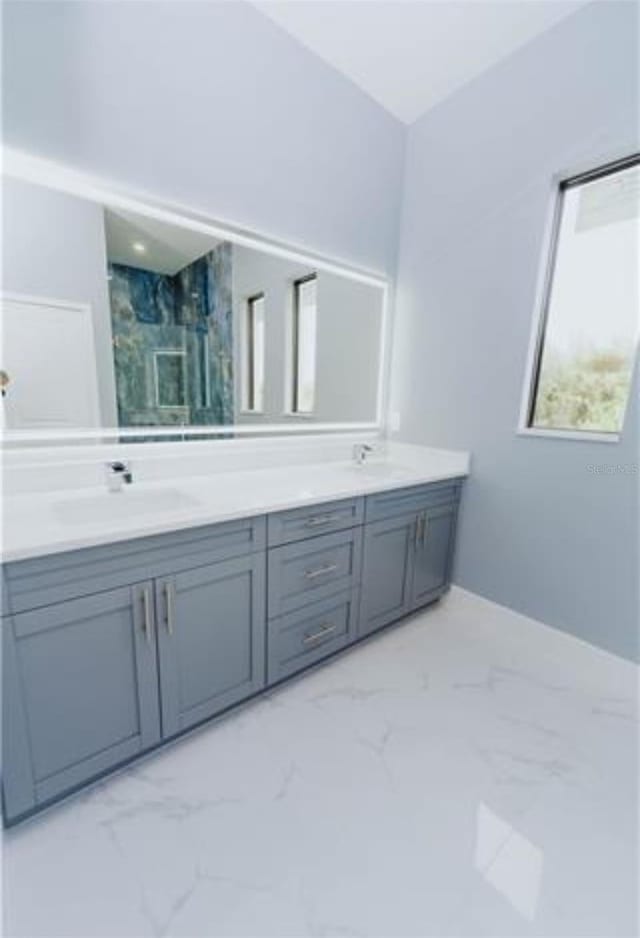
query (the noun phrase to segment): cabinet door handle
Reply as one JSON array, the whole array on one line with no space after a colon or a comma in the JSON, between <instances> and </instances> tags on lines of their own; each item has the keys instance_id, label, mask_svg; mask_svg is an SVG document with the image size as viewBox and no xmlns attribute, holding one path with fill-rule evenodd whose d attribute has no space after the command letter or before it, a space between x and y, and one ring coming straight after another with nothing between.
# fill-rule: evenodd
<instances>
[{"instance_id":1,"label":"cabinet door handle","mask_svg":"<svg viewBox=\"0 0 640 938\"><path fill-rule=\"evenodd\" d=\"M305 571L304 575L305 579L313 580L319 577L327 575L337 570L337 564L327 564L312 570Z\"/></svg>"},{"instance_id":2,"label":"cabinet door handle","mask_svg":"<svg viewBox=\"0 0 640 938\"><path fill-rule=\"evenodd\" d=\"M414 549L417 550L419 546L420 538L421 516L417 516L414 523L415 524L414 531Z\"/></svg>"},{"instance_id":3,"label":"cabinet door handle","mask_svg":"<svg viewBox=\"0 0 640 938\"><path fill-rule=\"evenodd\" d=\"M165 606L165 620L167 631L170 636L174 635L175 615L175 587L172 581L168 580L164 582Z\"/></svg>"},{"instance_id":4,"label":"cabinet door handle","mask_svg":"<svg viewBox=\"0 0 640 938\"><path fill-rule=\"evenodd\" d=\"M336 624L326 623L316 632L306 635L303 640L303 644L310 644L320 639L336 630Z\"/></svg>"},{"instance_id":5,"label":"cabinet door handle","mask_svg":"<svg viewBox=\"0 0 640 938\"><path fill-rule=\"evenodd\" d=\"M148 644L151 644L152 638L151 598L149 586L142 586L141 594L143 617L143 630Z\"/></svg>"},{"instance_id":6,"label":"cabinet door handle","mask_svg":"<svg viewBox=\"0 0 640 938\"><path fill-rule=\"evenodd\" d=\"M425 513L422 517L421 540L421 547L423 548L425 547L426 537L428 525L428 519Z\"/></svg>"},{"instance_id":7,"label":"cabinet door handle","mask_svg":"<svg viewBox=\"0 0 640 938\"><path fill-rule=\"evenodd\" d=\"M316 516L309 518L306 522L306 526L311 528L325 525L331 523L337 519L334 515L328 514L329 515Z\"/></svg>"}]
</instances>

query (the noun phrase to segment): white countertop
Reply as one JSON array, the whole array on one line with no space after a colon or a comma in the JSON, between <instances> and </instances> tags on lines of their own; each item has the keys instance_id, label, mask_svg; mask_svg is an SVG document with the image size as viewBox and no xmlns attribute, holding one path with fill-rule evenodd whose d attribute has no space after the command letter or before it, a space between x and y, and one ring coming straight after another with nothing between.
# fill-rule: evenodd
<instances>
[{"instance_id":1,"label":"white countertop","mask_svg":"<svg viewBox=\"0 0 640 938\"><path fill-rule=\"evenodd\" d=\"M135 482L118 493L109 493L104 486L10 495L3 500L3 529L2 560L8 562L226 521L425 483L467 476L470 456L466 453L411 447L410 459L405 457L401 463L392 459L374 459L361 468L350 462L332 462L220 472L154 481Z\"/></svg>"}]
</instances>

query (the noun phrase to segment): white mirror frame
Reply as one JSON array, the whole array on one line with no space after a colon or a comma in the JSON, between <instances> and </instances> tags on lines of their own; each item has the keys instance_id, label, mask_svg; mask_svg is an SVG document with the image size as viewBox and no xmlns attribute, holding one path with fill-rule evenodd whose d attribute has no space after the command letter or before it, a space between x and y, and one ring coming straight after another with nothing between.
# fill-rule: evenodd
<instances>
[{"instance_id":1,"label":"white mirror frame","mask_svg":"<svg viewBox=\"0 0 640 938\"><path fill-rule=\"evenodd\" d=\"M24 445L64 444L96 441L125 443L130 440L167 438L171 440L204 437L245 436L310 435L327 433L380 432L384 431L392 327L390 306L391 284L385 275L361 269L302 248L287 245L261 234L219 221L179 204L162 202L150 194L121 189L96 177L88 175L69 167L8 147L2 147L2 172L5 176L146 216L270 254L381 289L382 305L379 369L377 383L375 420L366 422L283 423L263 424L233 424L192 427L109 427L80 430L2 430L0 438L1 445L15 448Z\"/></svg>"}]
</instances>

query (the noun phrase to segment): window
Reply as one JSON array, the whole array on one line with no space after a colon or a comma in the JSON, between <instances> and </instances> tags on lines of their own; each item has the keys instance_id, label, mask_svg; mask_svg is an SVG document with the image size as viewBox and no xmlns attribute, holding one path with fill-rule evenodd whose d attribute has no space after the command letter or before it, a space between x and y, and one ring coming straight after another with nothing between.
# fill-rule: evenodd
<instances>
[{"instance_id":1,"label":"window","mask_svg":"<svg viewBox=\"0 0 640 938\"><path fill-rule=\"evenodd\" d=\"M317 276L313 274L293 282L292 337L292 368L291 413L312 413L314 409L316 376L316 331L317 309Z\"/></svg>"},{"instance_id":2,"label":"window","mask_svg":"<svg viewBox=\"0 0 640 938\"><path fill-rule=\"evenodd\" d=\"M640 319L639 271L640 227L640 154L630 158L563 181L559 186L546 287L527 400L526 428L547 431L611 434L612 440L621 431L630 387Z\"/></svg>"},{"instance_id":3,"label":"window","mask_svg":"<svg viewBox=\"0 0 640 938\"><path fill-rule=\"evenodd\" d=\"M244 370L243 407L245 411L260 412L264 410L264 369L265 347L265 303L264 294L260 294L247 299L244 338Z\"/></svg>"}]
</instances>

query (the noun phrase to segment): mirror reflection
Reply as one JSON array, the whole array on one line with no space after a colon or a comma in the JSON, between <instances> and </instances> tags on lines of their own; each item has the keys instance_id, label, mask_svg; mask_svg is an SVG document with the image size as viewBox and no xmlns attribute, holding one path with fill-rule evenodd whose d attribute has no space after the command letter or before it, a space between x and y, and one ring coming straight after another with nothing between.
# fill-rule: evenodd
<instances>
[{"instance_id":1,"label":"mirror reflection","mask_svg":"<svg viewBox=\"0 0 640 938\"><path fill-rule=\"evenodd\" d=\"M4 179L3 227L3 344L0 368L3 373L3 423L8 430L77 429L104 427L142 428L348 422L361 423L376 421L383 320L383 289L378 284L264 250L110 205L97 204L66 193L14 179Z\"/></svg>"},{"instance_id":2,"label":"mirror reflection","mask_svg":"<svg viewBox=\"0 0 640 938\"><path fill-rule=\"evenodd\" d=\"M181 229L107 207L104 211L108 290L118 422L119 426L202 425L234 423L233 348L232 245L185 229Z\"/></svg>"}]
</instances>

